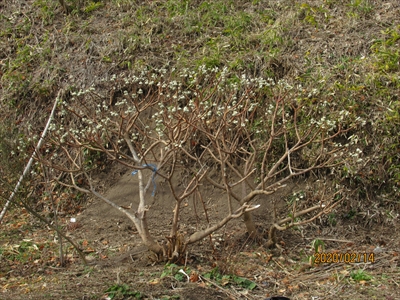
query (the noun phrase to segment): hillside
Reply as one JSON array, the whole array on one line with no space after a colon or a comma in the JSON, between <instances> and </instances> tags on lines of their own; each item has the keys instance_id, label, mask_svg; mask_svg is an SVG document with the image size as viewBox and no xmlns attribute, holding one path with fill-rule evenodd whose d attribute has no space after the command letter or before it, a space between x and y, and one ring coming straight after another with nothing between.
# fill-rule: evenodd
<instances>
[{"instance_id":1,"label":"hillside","mask_svg":"<svg viewBox=\"0 0 400 300\"><path fill-rule=\"evenodd\" d=\"M184 299L213 298L262 299L275 295L284 295L293 299L348 299L397 299L400 279L398 252L399 247L400 177L400 3L396 1L353 0L277 1L140 1L118 0L90 1L8 0L0 4L0 98L1 208L6 203L37 143L57 95L61 96L50 133L38 155L40 159L33 167L1 225L0 243L2 298L23 299L99 299L107 294L115 299ZM213 242L192 243L184 260L156 264L143 246L134 225L120 213L94 197L68 187L77 182L82 188L89 185L83 175L74 175L86 169L98 190L122 207L127 206L130 195L139 195L133 163L125 156L131 144L120 146L119 134L134 109L143 113L131 138L147 147L171 126L170 143L182 136L182 153L171 159L173 168L181 158L179 174L169 178L158 166L149 163L142 165L152 171L146 188L156 196L149 213L150 231L158 238L167 237L175 203L167 184L180 192L188 190L195 172L205 200L187 197L182 203L179 230L185 235L202 226L199 215L212 226L233 210L209 199L221 198L230 193L230 186L213 182L232 156L237 165L228 178L259 183L266 165L275 171L273 161L285 158L276 165L275 182L287 177L286 189L270 185L275 194L255 198L262 206L252 215L264 234L260 240L249 237L239 218L212 234ZM295 219L294 214L319 203L326 197L332 197L332 208L309 222L277 233L277 248L269 249L268 233L277 216L300 223L304 219ZM59 265L56 233L30 214L24 204L57 225L78 244L90 261L90 266L83 266L73 247L66 243L67 261L65 268ZM324 248L327 254L344 253L374 257L367 262L308 265L309 257ZM59 167L74 169L78 161L71 158L83 144L84 162L73 173ZM200 174L206 164L209 168L212 188L202 183ZM251 160L255 168L241 179L236 179ZM267 155L262 153L268 130L272 132ZM236 95L246 111L232 112L231 106L237 109ZM168 118L187 124L177 131ZM181 266L192 278L186 284L186 277L177 271ZM247 122L235 127L236 114ZM107 124L114 124L96 134L93 130ZM236 145L237 153L219 151ZM63 139L71 133L75 134L74 143ZM233 120L213 129L227 116ZM103 145L97 144L99 136L109 138ZM70 217L78 218L78 225L71 225ZM126 101L132 92L133 109ZM190 119L196 108L200 117ZM211 150L214 136L218 150ZM289 156L301 144L301 151ZM218 106L226 110L218 116ZM197 212L204 205L204 216ZM145 131L154 126L156 133ZM164 116L164 124L156 123Z\"/></svg>"}]
</instances>

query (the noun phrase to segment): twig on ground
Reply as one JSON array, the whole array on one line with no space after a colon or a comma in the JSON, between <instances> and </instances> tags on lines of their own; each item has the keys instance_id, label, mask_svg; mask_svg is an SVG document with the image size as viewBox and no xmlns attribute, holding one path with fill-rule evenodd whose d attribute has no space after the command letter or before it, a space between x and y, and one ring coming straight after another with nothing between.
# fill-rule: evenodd
<instances>
[{"instance_id":1,"label":"twig on ground","mask_svg":"<svg viewBox=\"0 0 400 300\"><path fill-rule=\"evenodd\" d=\"M272 258L272 259L285 273L290 276L294 276L284 268L276 259Z\"/></svg>"},{"instance_id":2,"label":"twig on ground","mask_svg":"<svg viewBox=\"0 0 400 300\"><path fill-rule=\"evenodd\" d=\"M353 241L347 240L336 239L328 238L319 237L307 238L307 237L304 239L310 240L314 240L316 239L326 241L330 241L342 243L354 243Z\"/></svg>"},{"instance_id":3,"label":"twig on ground","mask_svg":"<svg viewBox=\"0 0 400 300\"><path fill-rule=\"evenodd\" d=\"M220 286L215 283L211 280L206 278L203 276L199 276L200 279L209 283L223 292L226 293L226 294L234 299L236 299L236 296L234 294Z\"/></svg>"}]
</instances>

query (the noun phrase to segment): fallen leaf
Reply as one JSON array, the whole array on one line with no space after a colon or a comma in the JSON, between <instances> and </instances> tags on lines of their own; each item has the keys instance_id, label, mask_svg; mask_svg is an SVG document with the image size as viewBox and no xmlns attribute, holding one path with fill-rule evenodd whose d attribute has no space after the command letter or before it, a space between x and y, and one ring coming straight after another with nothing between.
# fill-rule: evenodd
<instances>
[{"instance_id":1,"label":"fallen leaf","mask_svg":"<svg viewBox=\"0 0 400 300\"><path fill-rule=\"evenodd\" d=\"M270 262L273 256L274 255L270 254L268 255L267 253L266 257L265 262L268 263Z\"/></svg>"},{"instance_id":2,"label":"fallen leaf","mask_svg":"<svg viewBox=\"0 0 400 300\"><path fill-rule=\"evenodd\" d=\"M190 276L189 281L192 282L197 282L199 279L199 275L197 273L193 272Z\"/></svg>"},{"instance_id":3,"label":"fallen leaf","mask_svg":"<svg viewBox=\"0 0 400 300\"><path fill-rule=\"evenodd\" d=\"M287 277L283 279L282 278L282 283L286 285L289 285L290 281Z\"/></svg>"}]
</instances>

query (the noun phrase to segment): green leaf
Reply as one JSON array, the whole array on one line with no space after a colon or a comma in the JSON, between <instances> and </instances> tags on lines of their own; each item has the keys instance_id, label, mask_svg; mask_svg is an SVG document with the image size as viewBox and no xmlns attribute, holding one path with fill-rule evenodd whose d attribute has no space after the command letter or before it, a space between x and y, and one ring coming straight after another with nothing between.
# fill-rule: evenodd
<instances>
[{"instance_id":1,"label":"green leaf","mask_svg":"<svg viewBox=\"0 0 400 300\"><path fill-rule=\"evenodd\" d=\"M256 283L246 278L236 276L235 275L233 279L234 281L234 282L242 287L247 289L249 290L253 290L257 285Z\"/></svg>"}]
</instances>

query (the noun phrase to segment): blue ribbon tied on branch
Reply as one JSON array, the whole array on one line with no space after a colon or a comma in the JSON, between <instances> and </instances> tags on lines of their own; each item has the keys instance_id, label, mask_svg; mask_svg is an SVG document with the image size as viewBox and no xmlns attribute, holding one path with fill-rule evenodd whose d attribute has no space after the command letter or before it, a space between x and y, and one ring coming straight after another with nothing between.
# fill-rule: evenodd
<instances>
[{"instance_id":1,"label":"blue ribbon tied on branch","mask_svg":"<svg viewBox=\"0 0 400 300\"><path fill-rule=\"evenodd\" d=\"M156 185L155 178L157 174L157 166L153 164L144 164L141 166L151 168L151 169L153 173L152 178L153 185L153 189L152 196L154 197L156 189ZM135 170L130 174L134 176L135 175L138 173L138 170Z\"/></svg>"}]
</instances>

